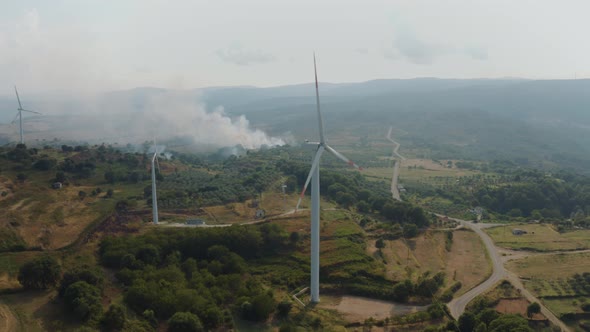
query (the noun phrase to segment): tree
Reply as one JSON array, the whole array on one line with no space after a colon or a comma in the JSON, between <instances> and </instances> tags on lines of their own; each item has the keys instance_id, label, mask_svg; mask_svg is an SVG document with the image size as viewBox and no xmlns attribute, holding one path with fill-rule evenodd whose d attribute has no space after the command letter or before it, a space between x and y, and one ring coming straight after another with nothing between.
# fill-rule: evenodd
<instances>
[{"instance_id":1,"label":"tree","mask_svg":"<svg viewBox=\"0 0 590 332\"><path fill-rule=\"evenodd\" d=\"M104 279L102 274L102 270L85 266L75 268L64 273L63 277L60 284L59 292L59 296L63 297L67 288L72 284L79 281L84 281L89 284L97 287L102 290L103 284Z\"/></svg>"},{"instance_id":2,"label":"tree","mask_svg":"<svg viewBox=\"0 0 590 332\"><path fill-rule=\"evenodd\" d=\"M177 312L172 316L168 322L168 332L197 332L204 331L202 324L198 316L189 312Z\"/></svg>"},{"instance_id":3,"label":"tree","mask_svg":"<svg viewBox=\"0 0 590 332\"><path fill-rule=\"evenodd\" d=\"M354 205L356 200L354 196L351 194L347 192L338 192L336 195L336 202L346 208L348 208L353 205Z\"/></svg>"},{"instance_id":4,"label":"tree","mask_svg":"<svg viewBox=\"0 0 590 332\"><path fill-rule=\"evenodd\" d=\"M87 195L88 194L84 191L79 191L78 195L80 199L80 200L84 200L84 199Z\"/></svg>"},{"instance_id":5,"label":"tree","mask_svg":"<svg viewBox=\"0 0 590 332\"><path fill-rule=\"evenodd\" d=\"M476 321L474 315L470 312L466 312L460 316L458 322L459 330L462 332L471 332L474 330Z\"/></svg>"},{"instance_id":6,"label":"tree","mask_svg":"<svg viewBox=\"0 0 590 332\"><path fill-rule=\"evenodd\" d=\"M488 331L499 332L530 332L534 331L528 326L528 321L523 317L519 315L511 314L507 314L501 316L490 323L488 327Z\"/></svg>"},{"instance_id":7,"label":"tree","mask_svg":"<svg viewBox=\"0 0 590 332\"><path fill-rule=\"evenodd\" d=\"M292 308L292 303L288 301L282 301L277 305L278 314L283 317L287 317Z\"/></svg>"},{"instance_id":8,"label":"tree","mask_svg":"<svg viewBox=\"0 0 590 332\"><path fill-rule=\"evenodd\" d=\"M480 322L476 327L474 331L475 332L487 332L487 326L484 322Z\"/></svg>"},{"instance_id":9,"label":"tree","mask_svg":"<svg viewBox=\"0 0 590 332\"><path fill-rule=\"evenodd\" d=\"M62 182L62 183L66 181L66 177L64 172L62 171L60 171L56 173L55 180L57 182Z\"/></svg>"},{"instance_id":10,"label":"tree","mask_svg":"<svg viewBox=\"0 0 590 332\"><path fill-rule=\"evenodd\" d=\"M291 233L289 237L289 240L292 245L295 245L299 242L300 238L300 233L295 231Z\"/></svg>"},{"instance_id":11,"label":"tree","mask_svg":"<svg viewBox=\"0 0 590 332\"><path fill-rule=\"evenodd\" d=\"M495 309L489 308L488 308L481 310L476 310L480 313L477 316L477 321L484 323L485 323L486 327L494 320L498 318L500 315Z\"/></svg>"},{"instance_id":12,"label":"tree","mask_svg":"<svg viewBox=\"0 0 590 332\"><path fill-rule=\"evenodd\" d=\"M84 281L78 281L69 286L66 290L64 296L64 301L69 309L80 319L83 321L98 319L102 313L102 307L100 295L100 290L96 287L89 284Z\"/></svg>"},{"instance_id":13,"label":"tree","mask_svg":"<svg viewBox=\"0 0 590 332\"><path fill-rule=\"evenodd\" d=\"M418 229L416 225L412 224L404 224L403 227L403 234L405 238L411 238L417 236L418 232Z\"/></svg>"},{"instance_id":14,"label":"tree","mask_svg":"<svg viewBox=\"0 0 590 332\"><path fill-rule=\"evenodd\" d=\"M381 249L385 247L385 242L381 238L377 240L375 245L377 249L381 250Z\"/></svg>"},{"instance_id":15,"label":"tree","mask_svg":"<svg viewBox=\"0 0 590 332\"><path fill-rule=\"evenodd\" d=\"M55 258L45 255L44 256L24 264L19 270L18 281L27 289L46 289L56 285L61 275L61 267Z\"/></svg>"},{"instance_id":16,"label":"tree","mask_svg":"<svg viewBox=\"0 0 590 332\"><path fill-rule=\"evenodd\" d=\"M252 303L254 314L254 318L259 321L266 320L269 316L275 309L276 304L271 294L264 293L257 296L253 298Z\"/></svg>"},{"instance_id":17,"label":"tree","mask_svg":"<svg viewBox=\"0 0 590 332\"><path fill-rule=\"evenodd\" d=\"M125 308L118 304L112 304L104 315L101 321L102 325L109 331L114 331L122 329L126 321L126 315Z\"/></svg>"},{"instance_id":18,"label":"tree","mask_svg":"<svg viewBox=\"0 0 590 332\"><path fill-rule=\"evenodd\" d=\"M43 171L47 171L51 169L56 166L56 161L53 159L45 159L45 158L37 161L33 164L33 168L34 168L37 170Z\"/></svg>"},{"instance_id":19,"label":"tree","mask_svg":"<svg viewBox=\"0 0 590 332\"><path fill-rule=\"evenodd\" d=\"M534 302L527 306L527 316L529 319L532 318L533 315L537 313L540 313L541 308L539 303L538 302Z\"/></svg>"},{"instance_id":20,"label":"tree","mask_svg":"<svg viewBox=\"0 0 590 332\"><path fill-rule=\"evenodd\" d=\"M107 198L111 198L112 197L114 192L113 189L108 189L106 195Z\"/></svg>"},{"instance_id":21,"label":"tree","mask_svg":"<svg viewBox=\"0 0 590 332\"><path fill-rule=\"evenodd\" d=\"M23 182L27 179L27 175L23 173L19 173L18 175L17 173L17 179L19 182Z\"/></svg>"},{"instance_id":22,"label":"tree","mask_svg":"<svg viewBox=\"0 0 590 332\"><path fill-rule=\"evenodd\" d=\"M116 179L115 173L112 171L106 171L104 174L104 176L105 180L109 183L114 184Z\"/></svg>"},{"instance_id":23,"label":"tree","mask_svg":"<svg viewBox=\"0 0 590 332\"><path fill-rule=\"evenodd\" d=\"M370 212L371 208L370 204L363 200L362 200L358 202L356 206L357 207L357 211L362 213L366 213Z\"/></svg>"}]
</instances>

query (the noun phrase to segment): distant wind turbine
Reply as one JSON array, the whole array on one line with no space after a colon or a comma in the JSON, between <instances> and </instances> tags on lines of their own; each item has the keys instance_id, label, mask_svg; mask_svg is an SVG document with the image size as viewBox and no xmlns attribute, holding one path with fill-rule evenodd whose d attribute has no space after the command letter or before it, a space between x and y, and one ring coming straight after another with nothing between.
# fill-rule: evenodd
<instances>
[{"instance_id":1,"label":"distant wind turbine","mask_svg":"<svg viewBox=\"0 0 590 332\"><path fill-rule=\"evenodd\" d=\"M22 112L28 112L38 114L42 114L40 113L35 111L23 109L21 103L19 95L16 86L14 87L17 98L19 107L17 108L18 112L15 117L15 119L11 122L15 124L17 116L19 118L20 128L20 143L24 145L23 128L23 123Z\"/></svg>"},{"instance_id":2,"label":"distant wind turbine","mask_svg":"<svg viewBox=\"0 0 590 332\"><path fill-rule=\"evenodd\" d=\"M320 223L320 178L319 165L322 153L326 150L349 165L361 170L361 168L353 162L327 144L324 135L324 130L320 108L318 82L315 54L314 55L314 66L317 110L320 139L320 142L309 142L307 143L317 145L317 150L313 159L311 168L297 204L296 211L299 207L308 185L312 180L311 197L311 303L319 303L319 267Z\"/></svg>"},{"instance_id":3,"label":"distant wind turbine","mask_svg":"<svg viewBox=\"0 0 590 332\"><path fill-rule=\"evenodd\" d=\"M156 226L159 222L158 217L157 197L156 182L156 177L155 166L157 163L158 171L160 170L158 159L157 156L158 151L157 150L156 140L154 138L154 154L151 161L151 166L152 188L152 200L153 218L153 222Z\"/></svg>"}]
</instances>

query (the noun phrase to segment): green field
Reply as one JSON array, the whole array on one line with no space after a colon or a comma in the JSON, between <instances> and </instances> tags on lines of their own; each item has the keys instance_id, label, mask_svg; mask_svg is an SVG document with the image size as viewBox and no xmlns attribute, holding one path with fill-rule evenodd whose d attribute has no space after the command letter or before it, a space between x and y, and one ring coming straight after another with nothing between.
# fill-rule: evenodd
<instances>
[{"instance_id":1,"label":"green field","mask_svg":"<svg viewBox=\"0 0 590 332\"><path fill-rule=\"evenodd\" d=\"M519 276L524 279L537 280L535 279L548 280L553 280L566 279L571 277L577 273L589 272L590 260L590 253L587 252L583 253L565 253L545 255L539 255L528 257L522 259L509 262L506 266L509 270L513 271Z\"/></svg>"},{"instance_id":2,"label":"green field","mask_svg":"<svg viewBox=\"0 0 590 332\"><path fill-rule=\"evenodd\" d=\"M590 264L590 252L579 253L541 254L509 262L507 266L508 269L515 272L523 281L524 286L534 294L540 298L543 302L552 312L558 316L569 313L578 313L582 312L581 305L590 300L590 287L588 287L588 282L583 280L583 273L588 273Z\"/></svg>"},{"instance_id":3,"label":"green field","mask_svg":"<svg viewBox=\"0 0 590 332\"><path fill-rule=\"evenodd\" d=\"M590 248L590 230L578 230L561 233L557 232L552 225L546 224L516 224L512 225L485 229L497 245L502 247L519 250L549 251L562 250L578 250ZM527 231L527 234L517 235L512 234L512 229L521 229Z\"/></svg>"}]
</instances>

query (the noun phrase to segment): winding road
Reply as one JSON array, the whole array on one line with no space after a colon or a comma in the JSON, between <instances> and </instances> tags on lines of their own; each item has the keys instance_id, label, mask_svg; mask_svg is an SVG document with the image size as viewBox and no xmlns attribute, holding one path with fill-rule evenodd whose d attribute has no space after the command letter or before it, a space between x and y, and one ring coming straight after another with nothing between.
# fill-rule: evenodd
<instances>
[{"instance_id":1,"label":"winding road","mask_svg":"<svg viewBox=\"0 0 590 332\"><path fill-rule=\"evenodd\" d=\"M517 252L509 251L496 247L492 239L483 229L496 226L492 224L473 223L468 221L454 218L448 218L457 222L464 227L470 228L482 239L492 263L493 270L489 278L484 281L461 296L452 300L448 305L452 316L457 319L463 314L468 303L472 301L474 298L490 289L501 280L506 279L531 303L536 302L540 304L541 308L541 313L553 324L557 326L563 331L571 331L568 327L551 312L548 308L543 305L541 301L526 289L519 278L512 272L505 269L504 264L509 260L522 258L531 255L535 255L532 253ZM391 192L394 199L401 201L398 188L397 186L401 161L406 159L398 153L400 146L391 136L393 128L390 127L386 138L394 144L392 158L396 159L392 179L391 188ZM445 216L437 214L440 218ZM501 256L503 252L506 256Z\"/></svg>"},{"instance_id":2,"label":"winding road","mask_svg":"<svg viewBox=\"0 0 590 332\"><path fill-rule=\"evenodd\" d=\"M386 138L394 144L392 153L392 157L395 162L394 166L392 179L391 188L392 197L396 200L401 201L401 199L398 187L399 170L400 170L401 161L405 160L406 158L400 155L398 151L401 145L392 138L391 135L393 128L394 127L390 127ZM396 156L398 157L396 160Z\"/></svg>"},{"instance_id":3,"label":"winding road","mask_svg":"<svg viewBox=\"0 0 590 332\"><path fill-rule=\"evenodd\" d=\"M504 264L504 260L499 249L495 245L489 235L482 230L485 228L492 227L496 225L476 223L454 218L449 218L471 229L480 236L487 250L492 263L493 269L492 275L482 283L467 292L461 296L452 300L448 305L452 316L457 320L465 310L466 305L479 295L488 290L501 280L506 279L531 303L536 302L540 304L541 308L541 313L552 323L557 326L563 331L569 331L571 330L547 308L543 305L541 301L526 289L518 277L512 272L505 269Z\"/></svg>"}]
</instances>

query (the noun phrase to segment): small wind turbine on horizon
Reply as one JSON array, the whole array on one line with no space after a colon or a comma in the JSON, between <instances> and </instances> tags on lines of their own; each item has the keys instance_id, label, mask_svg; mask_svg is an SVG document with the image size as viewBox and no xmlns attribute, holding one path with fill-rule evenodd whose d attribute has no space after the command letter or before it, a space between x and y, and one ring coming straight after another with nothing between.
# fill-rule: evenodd
<instances>
[{"instance_id":1,"label":"small wind turbine on horizon","mask_svg":"<svg viewBox=\"0 0 590 332\"><path fill-rule=\"evenodd\" d=\"M15 123L17 117L19 118L20 130L20 144L24 144L23 129L23 123L22 112L28 112L38 114L42 114L40 113L35 111L23 109L21 103L19 95L16 86L14 87L15 91L18 102L19 107L17 108L18 112L15 118L11 123Z\"/></svg>"},{"instance_id":2,"label":"small wind turbine on horizon","mask_svg":"<svg viewBox=\"0 0 590 332\"><path fill-rule=\"evenodd\" d=\"M160 168L157 156L158 153L157 148L156 140L154 138L154 154L151 161L151 167L152 189L152 200L153 220L153 224L157 225L159 221L158 218L157 195L156 190L156 176L155 167L156 163L159 171L161 169Z\"/></svg>"},{"instance_id":3,"label":"small wind turbine on horizon","mask_svg":"<svg viewBox=\"0 0 590 332\"><path fill-rule=\"evenodd\" d=\"M320 142L309 142L307 143L317 145L317 150L313 159L310 171L297 204L295 211L297 211L308 186L310 181L312 182L311 195L311 288L311 303L319 303L319 272L320 218L320 178L319 165L322 153L326 150L349 165L361 170L363 169L328 145L325 140L323 124L320 108L319 94L315 53L314 54L314 68L315 78L316 100L318 119Z\"/></svg>"}]
</instances>

